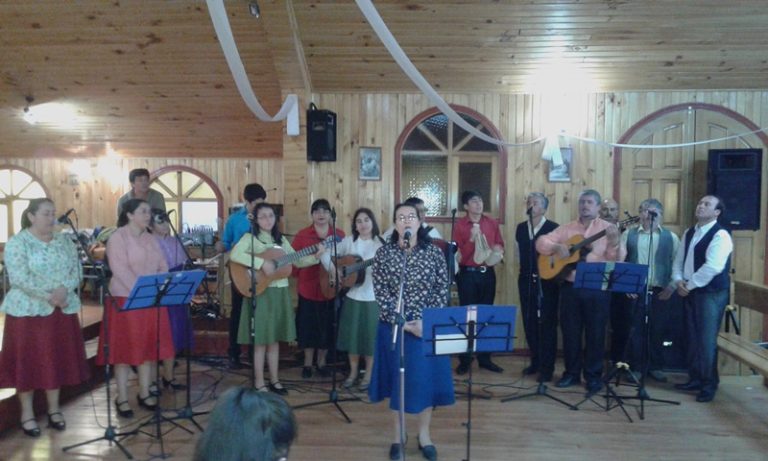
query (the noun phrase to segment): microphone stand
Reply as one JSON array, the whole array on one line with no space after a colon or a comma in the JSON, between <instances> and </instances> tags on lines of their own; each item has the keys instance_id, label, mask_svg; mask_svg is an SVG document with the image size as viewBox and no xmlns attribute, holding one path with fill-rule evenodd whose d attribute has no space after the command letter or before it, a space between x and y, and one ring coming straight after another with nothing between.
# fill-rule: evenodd
<instances>
[{"instance_id":1,"label":"microphone stand","mask_svg":"<svg viewBox=\"0 0 768 461\"><path fill-rule=\"evenodd\" d=\"M454 235L456 216L457 209L455 207L451 212L451 225L450 240L447 247L447 269L448 273L447 294L448 305L451 305L451 294L452 286L455 280L455 269L456 263L455 258L457 246Z\"/></svg>"},{"instance_id":2,"label":"microphone stand","mask_svg":"<svg viewBox=\"0 0 768 461\"><path fill-rule=\"evenodd\" d=\"M258 301L257 303L256 287L257 283L256 276L256 271L254 267L255 262L254 245L259 229L255 215L250 222L251 226L250 233L251 246L250 257L250 267L249 271L250 281L250 306L251 314L249 326L250 345L248 346L252 349L253 359L250 376L251 380L251 387L256 390L256 376L255 327L255 318ZM278 245L282 242L273 242Z\"/></svg>"},{"instance_id":3,"label":"microphone stand","mask_svg":"<svg viewBox=\"0 0 768 461\"><path fill-rule=\"evenodd\" d=\"M112 315L113 303L108 307L104 307L104 299L113 299L106 281L104 266L98 267L93 258L79 237L79 233L69 218L65 215L63 221L70 226L77 240L78 245L85 255L89 264L92 266L98 278L98 283L106 295L102 298L104 333L103 351L105 359L105 385L107 406L107 426L103 436L75 444L63 447L61 451L66 452L71 449L104 440L108 442L110 446L114 443L123 453L129 459L133 459L131 453L121 444L120 440L138 433L138 429L127 432L117 432L115 427L112 423L112 403L110 391L111 385L111 375L109 339L109 316Z\"/></svg>"},{"instance_id":4,"label":"microphone stand","mask_svg":"<svg viewBox=\"0 0 768 461\"><path fill-rule=\"evenodd\" d=\"M340 286L341 279L339 276L338 266L334 263L334 269L336 273L336 282L334 285L335 293L332 326L332 337L334 342L332 346L332 356L331 360L334 365L332 368L332 387L327 400L304 404L293 407L295 409L305 408L329 403L334 405L348 423L353 423L347 414L339 404L339 402L361 400L358 398L349 398L339 399L337 387L337 368L336 364L337 358L337 341L339 318L339 312L341 307ZM337 262L337 241L336 212L334 207L331 211L331 228L333 237L332 252L332 260Z\"/></svg>"},{"instance_id":5,"label":"microphone stand","mask_svg":"<svg viewBox=\"0 0 768 461\"><path fill-rule=\"evenodd\" d=\"M529 248L530 274L528 280L528 314L530 314L531 309L535 304L536 308L537 323L536 325L537 337L536 352L540 368L543 357L543 322L542 307L544 300L541 277L540 279L538 272L534 273L534 266L537 262L535 244L536 237L534 229L533 218L530 207L527 212L528 216L529 236ZM541 395L564 405L572 410L576 410L577 408L563 400L548 393L548 387L543 380L543 374L539 371L538 384L536 390L527 394L514 396L502 399L501 402L506 402Z\"/></svg>"},{"instance_id":6,"label":"microphone stand","mask_svg":"<svg viewBox=\"0 0 768 461\"><path fill-rule=\"evenodd\" d=\"M397 342L399 344L399 406L398 415L400 434L401 459L404 461L406 457L404 448L406 441L405 416L405 366L404 339L405 309L403 304L403 300L408 251L410 249L409 234L406 230L404 234L404 240L406 248L403 252L403 263L401 268L400 281L400 285L398 291L398 299L395 312L396 317L396 321L393 326L392 343L391 350L395 350Z\"/></svg>"}]
</instances>

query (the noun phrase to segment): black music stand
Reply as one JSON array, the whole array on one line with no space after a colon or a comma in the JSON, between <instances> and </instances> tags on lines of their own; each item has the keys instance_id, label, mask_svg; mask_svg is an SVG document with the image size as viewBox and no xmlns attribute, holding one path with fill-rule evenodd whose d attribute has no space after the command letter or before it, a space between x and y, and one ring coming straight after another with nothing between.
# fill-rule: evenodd
<instances>
[{"instance_id":1,"label":"black music stand","mask_svg":"<svg viewBox=\"0 0 768 461\"><path fill-rule=\"evenodd\" d=\"M639 294L644 293L647 285L648 271L647 265L618 262L595 262L591 263L581 262L577 264L574 288L578 288L613 292ZM623 371L629 371L629 365L623 362L618 362L613 370L603 379L606 389L605 397L606 401L605 407L606 411L616 407L620 407L631 423L633 421L624 407L621 397L617 395L610 383L613 378ZM575 410L583 403L592 399L593 394L588 394L585 399L575 405ZM639 384L633 374L628 372L629 379L635 384ZM616 400L616 405L611 406L611 399Z\"/></svg>"},{"instance_id":2,"label":"black music stand","mask_svg":"<svg viewBox=\"0 0 768 461\"><path fill-rule=\"evenodd\" d=\"M154 274L139 277L132 289L122 311L150 308L159 309L167 305L188 305L206 274L203 270L185 271ZM173 420L162 415L162 410L158 400L153 417L139 427L154 423L156 427L155 434L142 432L160 440L161 458L166 458L164 449L163 436L160 426L162 422L169 422L178 428L182 429L191 434L190 430L178 424ZM156 372L159 377L159 328L160 318L158 309L157 315L156 362ZM192 414L189 418L196 426L200 427L194 420Z\"/></svg>"},{"instance_id":3,"label":"black music stand","mask_svg":"<svg viewBox=\"0 0 768 461\"><path fill-rule=\"evenodd\" d=\"M451 307L436 309L427 309L423 311L422 329L424 353L428 355L451 355L468 353L472 359L476 352L497 352L512 351L513 345L515 321L517 308L514 306L471 305L459 307ZM471 439L472 378L472 367L469 368L466 432L466 461L470 461Z\"/></svg>"}]
</instances>

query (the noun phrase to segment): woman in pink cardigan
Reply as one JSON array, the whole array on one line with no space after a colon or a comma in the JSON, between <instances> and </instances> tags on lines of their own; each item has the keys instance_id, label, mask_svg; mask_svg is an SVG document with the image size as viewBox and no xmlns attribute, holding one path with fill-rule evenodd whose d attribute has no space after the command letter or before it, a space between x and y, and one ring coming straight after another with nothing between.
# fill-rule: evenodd
<instances>
[{"instance_id":1,"label":"woman in pink cardigan","mask_svg":"<svg viewBox=\"0 0 768 461\"><path fill-rule=\"evenodd\" d=\"M120 417L129 418L133 416L133 411L128 401L127 385L130 366L137 366L139 387L137 398L139 405L151 411L157 406L157 397L150 393L151 371L157 360L172 358L174 354L167 309L148 308L124 311L122 307L139 276L168 272L168 266L155 237L147 231L151 217L151 208L145 200L131 199L123 206L118 222L118 228L110 237L107 244L107 257L112 276L109 287L111 296L105 299L105 316L100 337L97 364L114 363L117 386L116 410ZM104 338L109 337L109 357L105 357ZM109 331L104 331L106 325Z\"/></svg>"}]
</instances>

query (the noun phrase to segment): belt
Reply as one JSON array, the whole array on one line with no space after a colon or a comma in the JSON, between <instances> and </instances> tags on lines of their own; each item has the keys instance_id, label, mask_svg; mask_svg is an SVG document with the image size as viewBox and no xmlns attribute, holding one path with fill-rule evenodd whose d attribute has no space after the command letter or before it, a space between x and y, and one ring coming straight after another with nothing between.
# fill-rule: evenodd
<instances>
[{"instance_id":1,"label":"belt","mask_svg":"<svg viewBox=\"0 0 768 461\"><path fill-rule=\"evenodd\" d=\"M460 266L460 270L468 272L472 272L485 273L490 270L492 270L492 268L487 266Z\"/></svg>"}]
</instances>

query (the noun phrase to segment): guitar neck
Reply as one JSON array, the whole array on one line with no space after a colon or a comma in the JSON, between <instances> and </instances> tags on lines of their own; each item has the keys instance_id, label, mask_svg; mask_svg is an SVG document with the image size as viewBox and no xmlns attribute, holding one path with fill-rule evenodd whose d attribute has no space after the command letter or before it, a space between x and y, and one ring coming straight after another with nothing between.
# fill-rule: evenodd
<instances>
[{"instance_id":1,"label":"guitar neck","mask_svg":"<svg viewBox=\"0 0 768 461\"><path fill-rule=\"evenodd\" d=\"M320 244L315 244L298 251L283 256L275 260L275 264L276 268L292 263L306 256L314 254L318 251Z\"/></svg>"},{"instance_id":2,"label":"guitar neck","mask_svg":"<svg viewBox=\"0 0 768 461\"><path fill-rule=\"evenodd\" d=\"M594 235L587 238L576 244L571 247L571 252L575 252L601 238L607 233L603 230Z\"/></svg>"},{"instance_id":3,"label":"guitar neck","mask_svg":"<svg viewBox=\"0 0 768 461\"><path fill-rule=\"evenodd\" d=\"M344 273L347 274L357 272L368 267L373 264L375 258L372 258L367 260L349 265L344 268Z\"/></svg>"}]
</instances>

